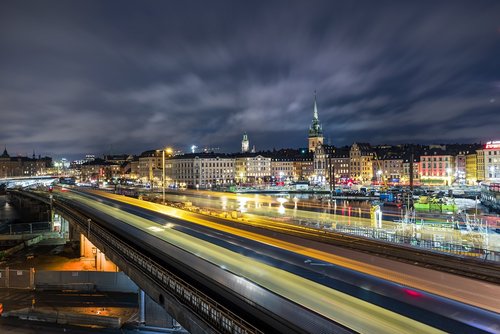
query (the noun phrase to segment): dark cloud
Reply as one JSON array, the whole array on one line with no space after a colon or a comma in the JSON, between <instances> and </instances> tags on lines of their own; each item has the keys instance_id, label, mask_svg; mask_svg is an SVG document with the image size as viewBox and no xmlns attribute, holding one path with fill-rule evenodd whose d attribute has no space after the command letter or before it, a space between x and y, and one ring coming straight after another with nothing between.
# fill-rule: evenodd
<instances>
[{"instance_id":1,"label":"dark cloud","mask_svg":"<svg viewBox=\"0 0 500 334\"><path fill-rule=\"evenodd\" d=\"M313 92L317 89L320 116L326 136L335 145L351 144L355 140L375 143L475 141L498 138L499 111L500 5L492 1L419 2L325 1L185 1L181 2L133 1L2 1L0 5L0 144L6 144L14 152L29 152L33 149L56 154L122 152L138 153L143 150L169 145L186 150L191 145L219 147L225 151L237 151L243 131L249 132L251 143L262 149L305 146L307 131L311 118Z\"/></svg>"}]
</instances>

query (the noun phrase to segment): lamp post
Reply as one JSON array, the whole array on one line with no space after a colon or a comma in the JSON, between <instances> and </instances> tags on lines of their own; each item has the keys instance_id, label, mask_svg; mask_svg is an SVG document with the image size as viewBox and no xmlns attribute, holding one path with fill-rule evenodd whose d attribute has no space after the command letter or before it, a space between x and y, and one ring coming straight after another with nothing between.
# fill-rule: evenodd
<instances>
[{"instance_id":1,"label":"lamp post","mask_svg":"<svg viewBox=\"0 0 500 334\"><path fill-rule=\"evenodd\" d=\"M166 153L170 155L171 155L173 151L172 148L168 147L163 149L162 150L162 202L164 206L165 204L165 183L166 179L165 172L165 157Z\"/></svg>"}]
</instances>

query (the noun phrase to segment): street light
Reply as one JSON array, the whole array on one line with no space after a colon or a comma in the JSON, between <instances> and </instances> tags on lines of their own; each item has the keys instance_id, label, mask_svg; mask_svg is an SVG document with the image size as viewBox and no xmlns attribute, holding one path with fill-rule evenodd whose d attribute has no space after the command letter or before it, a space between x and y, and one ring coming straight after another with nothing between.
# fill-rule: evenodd
<instances>
[{"instance_id":1,"label":"street light","mask_svg":"<svg viewBox=\"0 0 500 334\"><path fill-rule=\"evenodd\" d=\"M164 206L165 204L165 178L166 180L165 173L165 153L171 155L173 151L172 148L168 147L163 149L162 150L162 202Z\"/></svg>"}]
</instances>

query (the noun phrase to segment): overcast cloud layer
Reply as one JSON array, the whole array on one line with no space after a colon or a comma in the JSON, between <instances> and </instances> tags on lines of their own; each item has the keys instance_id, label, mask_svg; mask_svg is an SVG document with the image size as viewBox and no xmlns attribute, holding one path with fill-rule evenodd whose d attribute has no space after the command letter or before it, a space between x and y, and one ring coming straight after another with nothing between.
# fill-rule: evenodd
<instances>
[{"instance_id":1,"label":"overcast cloud layer","mask_svg":"<svg viewBox=\"0 0 500 334\"><path fill-rule=\"evenodd\" d=\"M168 145L186 151L192 145L218 147L227 152L239 151L242 134L246 131L257 149L306 146L308 126L311 120L314 89L318 92L319 113L327 141L335 145L348 145L355 141L366 141L374 144L389 143L471 142L500 139L500 2L494 1L290 1L4 1L0 5L0 144L6 144L11 154L31 154L33 149L42 154L135 153Z\"/></svg>"}]
</instances>

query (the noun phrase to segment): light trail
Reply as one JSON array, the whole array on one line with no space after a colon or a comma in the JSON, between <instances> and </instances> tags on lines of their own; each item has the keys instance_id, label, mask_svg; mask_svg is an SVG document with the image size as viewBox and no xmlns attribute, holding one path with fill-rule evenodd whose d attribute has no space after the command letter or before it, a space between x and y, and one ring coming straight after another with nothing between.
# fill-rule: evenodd
<instances>
[{"instance_id":1,"label":"light trail","mask_svg":"<svg viewBox=\"0 0 500 334\"><path fill-rule=\"evenodd\" d=\"M237 275L242 277L241 284L257 284L302 306L360 333L401 333L405 332L422 333L441 333L443 332L427 325L335 290L280 269L275 268L234 252L167 227L158 230L158 223L125 212L119 209L99 202L74 193L65 193L63 196L84 204L120 220L175 246L179 247ZM153 208L157 206L152 203L143 203L145 208ZM164 207L165 211L172 212L178 210ZM117 195L105 194L111 198Z\"/></svg>"},{"instance_id":2,"label":"light trail","mask_svg":"<svg viewBox=\"0 0 500 334\"><path fill-rule=\"evenodd\" d=\"M405 273L403 269L411 266L386 259L387 263L397 264L397 268L383 268L366 262L350 259L320 250L290 243L279 239L273 238L227 226L213 221L220 218L209 217L175 208L118 195L97 191L90 191L94 194L173 217L186 220L190 222L266 244L303 255L387 280L413 288L425 291L498 313L500 312L500 306L498 302L500 298L500 289L498 285L431 270L426 268L420 268L416 271L412 270L410 274ZM266 227L270 223L266 220L259 220L257 216L251 225ZM286 231L286 224L272 222L274 228L279 227Z\"/></svg>"}]
</instances>

